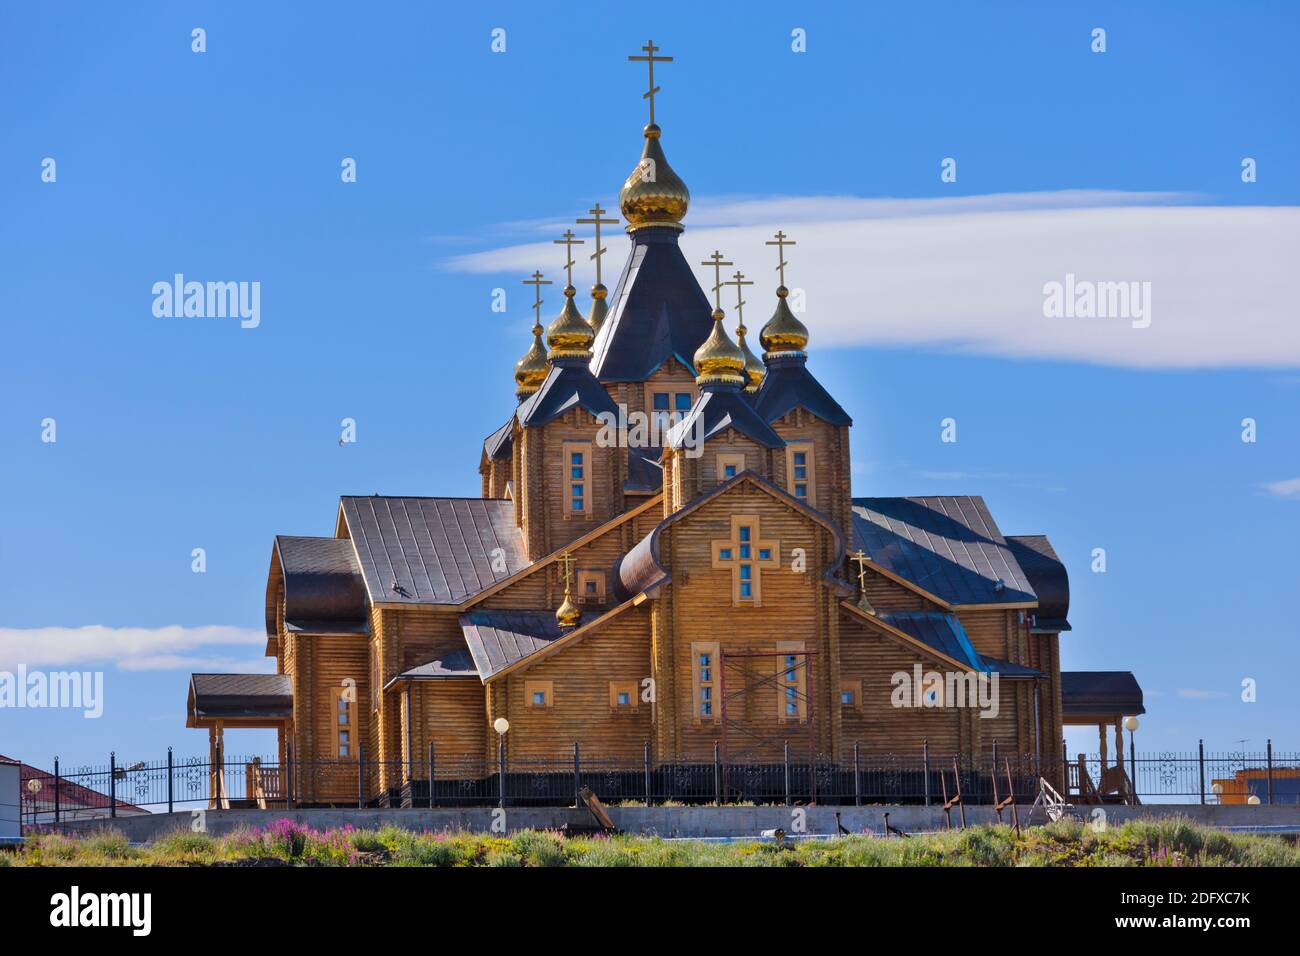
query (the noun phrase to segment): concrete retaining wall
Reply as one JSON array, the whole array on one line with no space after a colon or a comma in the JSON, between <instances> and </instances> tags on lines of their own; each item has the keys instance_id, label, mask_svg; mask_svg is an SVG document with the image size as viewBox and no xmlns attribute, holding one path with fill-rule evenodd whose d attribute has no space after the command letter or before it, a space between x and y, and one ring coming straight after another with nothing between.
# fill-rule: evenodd
<instances>
[{"instance_id":1,"label":"concrete retaining wall","mask_svg":"<svg viewBox=\"0 0 1300 956\"><path fill-rule=\"evenodd\" d=\"M779 806L610 808L609 814L619 828L627 832L673 837L755 837L766 829L781 828L790 833L828 834L836 832L835 814L838 809L842 824L851 831L884 834L884 813L888 811L891 825L908 832L944 829L944 813L939 807L901 806L788 808ZM440 809L357 810L353 809L188 811L64 824L63 829L85 832L111 827L122 831L132 842L145 842L177 829L200 829L221 836L238 829L260 827L285 818L321 829L350 825L361 830L392 826L417 831L491 831L495 812L492 808ZM1300 827L1300 807L1164 805L1132 807L1105 806L1106 821L1113 824L1130 819L1181 816L1211 827ZM587 827L595 822L584 808L506 808L505 830L556 829L567 824ZM990 807L968 807L966 813L967 824L996 822ZM1081 807L1077 810L1085 819L1099 808ZM1022 822L1029 822L1029 806L1019 808ZM796 824L796 813L804 813L802 829ZM1044 822L1041 810L1032 822ZM1002 819L1010 823L1009 808Z\"/></svg>"}]
</instances>

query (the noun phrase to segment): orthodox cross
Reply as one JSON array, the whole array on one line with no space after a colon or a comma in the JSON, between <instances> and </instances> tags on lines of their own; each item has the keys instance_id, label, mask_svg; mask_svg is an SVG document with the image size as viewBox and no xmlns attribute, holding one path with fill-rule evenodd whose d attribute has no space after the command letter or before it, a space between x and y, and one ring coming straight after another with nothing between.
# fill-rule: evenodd
<instances>
[{"instance_id":1,"label":"orthodox cross","mask_svg":"<svg viewBox=\"0 0 1300 956\"><path fill-rule=\"evenodd\" d=\"M855 554L851 555L851 560L858 565L858 580L860 591L859 607L863 610L874 615L875 611L866 596L865 583L867 575L866 567L870 560L860 548Z\"/></svg>"},{"instance_id":2,"label":"orthodox cross","mask_svg":"<svg viewBox=\"0 0 1300 956\"><path fill-rule=\"evenodd\" d=\"M715 309L720 312L721 310L720 298L721 290L724 284L721 279L721 268L724 266L731 266L735 263L723 259L720 251L715 250L708 260L701 263L701 265L712 266L715 272L715 285L712 287L715 294Z\"/></svg>"},{"instance_id":3,"label":"orthodox cross","mask_svg":"<svg viewBox=\"0 0 1300 956\"><path fill-rule=\"evenodd\" d=\"M743 319L743 306L745 303L742 297L743 293L743 286L750 285L754 285L753 281L744 279L743 273L738 271L734 274L733 279L723 284L736 286L737 290L737 296L736 309L738 321L738 332L743 334L745 330Z\"/></svg>"},{"instance_id":4,"label":"orthodox cross","mask_svg":"<svg viewBox=\"0 0 1300 956\"><path fill-rule=\"evenodd\" d=\"M712 568L717 569L730 568L733 579L733 604L761 606L761 570L780 568L779 541L760 540L760 518L755 515L732 516L731 538L712 541Z\"/></svg>"},{"instance_id":5,"label":"orthodox cross","mask_svg":"<svg viewBox=\"0 0 1300 956\"><path fill-rule=\"evenodd\" d=\"M566 593L570 593L572 577L572 566L574 559L566 549L558 559L563 566L563 576L565 583Z\"/></svg>"},{"instance_id":6,"label":"orthodox cross","mask_svg":"<svg viewBox=\"0 0 1300 956\"><path fill-rule=\"evenodd\" d=\"M541 306L543 303L541 296L540 286L544 284L552 284L551 280L545 280L542 273L535 271L529 279L522 280L522 283L534 286L535 290L535 302L534 304L536 325L540 325Z\"/></svg>"},{"instance_id":7,"label":"orthodox cross","mask_svg":"<svg viewBox=\"0 0 1300 956\"><path fill-rule=\"evenodd\" d=\"M778 270L780 274L780 286L785 287L784 273L784 269L788 263L784 257L784 247L788 245L793 246L796 242L787 238L783 231L778 231L775 235L775 241L768 241L764 244L769 245L777 246L779 259Z\"/></svg>"},{"instance_id":8,"label":"orthodox cross","mask_svg":"<svg viewBox=\"0 0 1300 956\"><path fill-rule=\"evenodd\" d=\"M602 224L611 225L618 224L619 218L603 219L602 214L607 211L598 202L588 212L592 214L592 218L580 218L576 219L576 224L594 224L596 250L589 258L596 262L596 284L601 285L601 257L608 249L601 247L600 231Z\"/></svg>"},{"instance_id":9,"label":"orthodox cross","mask_svg":"<svg viewBox=\"0 0 1300 956\"><path fill-rule=\"evenodd\" d=\"M654 62L672 62L673 57L655 56L656 51L663 49L654 45L652 40L648 40L646 45L641 48L647 54L643 56L629 56L628 61L648 62L649 90L643 94L643 99L649 99L649 107L650 125L655 125L654 102L654 95L660 91L660 87L654 86Z\"/></svg>"},{"instance_id":10,"label":"orthodox cross","mask_svg":"<svg viewBox=\"0 0 1300 956\"><path fill-rule=\"evenodd\" d=\"M572 267L576 264L572 257L572 246L578 244L584 244L585 240L577 239L571 229L567 229L563 235L563 239L553 240L553 244L562 244L566 245L566 262L565 266L567 274L567 286L572 287Z\"/></svg>"}]
</instances>

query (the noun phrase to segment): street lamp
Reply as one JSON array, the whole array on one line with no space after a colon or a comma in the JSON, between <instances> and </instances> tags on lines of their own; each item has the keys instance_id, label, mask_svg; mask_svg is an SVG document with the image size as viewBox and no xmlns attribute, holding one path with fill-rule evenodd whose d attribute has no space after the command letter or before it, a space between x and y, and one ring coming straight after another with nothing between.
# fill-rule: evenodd
<instances>
[{"instance_id":1,"label":"street lamp","mask_svg":"<svg viewBox=\"0 0 1300 956\"><path fill-rule=\"evenodd\" d=\"M1257 806L1261 804L1261 798L1256 794L1251 794L1248 798L1247 803L1250 805Z\"/></svg>"},{"instance_id":2,"label":"street lamp","mask_svg":"<svg viewBox=\"0 0 1300 956\"><path fill-rule=\"evenodd\" d=\"M509 721L504 717L499 717L493 723L493 728L498 735L499 765L499 807L504 808L506 797L506 762L505 737L510 727Z\"/></svg>"},{"instance_id":3,"label":"street lamp","mask_svg":"<svg viewBox=\"0 0 1300 956\"><path fill-rule=\"evenodd\" d=\"M1130 734L1130 781L1134 797L1136 800L1136 778L1135 755L1134 735L1140 724L1139 719L1135 716L1128 716L1123 723L1124 728L1128 730Z\"/></svg>"},{"instance_id":4,"label":"street lamp","mask_svg":"<svg viewBox=\"0 0 1300 956\"><path fill-rule=\"evenodd\" d=\"M1216 803L1221 804L1222 802L1221 798L1223 791L1222 783L1216 782L1212 784L1211 790L1216 799Z\"/></svg>"}]
</instances>

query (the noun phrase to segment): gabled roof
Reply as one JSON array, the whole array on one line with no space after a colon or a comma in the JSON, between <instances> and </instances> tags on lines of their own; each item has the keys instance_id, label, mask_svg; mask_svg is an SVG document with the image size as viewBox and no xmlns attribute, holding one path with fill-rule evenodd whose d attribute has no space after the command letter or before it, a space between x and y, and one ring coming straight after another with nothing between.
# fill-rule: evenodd
<instances>
[{"instance_id":1,"label":"gabled roof","mask_svg":"<svg viewBox=\"0 0 1300 956\"><path fill-rule=\"evenodd\" d=\"M274 541L270 576L268 582L267 628L270 638L276 635L276 612L273 589L277 566L283 574L286 629L300 631L365 632L368 613L365 585L351 542L337 538L280 535Z\"/></svg>"},{"instance_id":2,"label":"gabled roof","mask_svg":"<svg viewBox=\"0 0 1300 956\"><path fill-rule=\"evenodd\" d=\"M484 453L489 460L501 460L510 458L512 451L512 435L515 418L513 414L505 423L484 440Z\"/></svg>"},{"instance_id":3,"label":"gabled roof","mask_svg":"<svg viewBox=\"0 0 1300 956\"><path fill-rule=\"evenodd\" d=\"M665 361L674 356L692 371L694 353L711 331L711 306L678 246L678 230L670 228L641 228L632 235L632 250L610 300L610 311L595 340L590 368L601 383L646 381Z\"/></svg>"},{"instance_id":4,"label":"gabled roof","mask_svg":"<svg viewBox=\"0 0 1300 956\"><path fill-rule=\"evenodd\" d=\"M853 420L807 369L805 356L788 356L771 359L768 363L768 371L758 392L753 399L754 410L768 423L776 421L797 407L801 407L822 420L837 426L850 426Z\"/></svg>"},{"instance_id":5,"label":"gabled roof","mask_svg":"<svg viewBox=\"0 0 1300 956\"><path fill-rule=\"evenodd\" d=\"M1038 598L980 496L935 496L899 498L853 498L853 549L861 548L879 567L951 605L1032 605Z\"/></svg>"},{"instance_id":6,"label":"gabled roof","mask_svg":"<svg viewBox=\"0 0 1300 956\"><path fill-rule=\"evenodd\" d=\"M345 523L372 603L419 605L454 605L529 565L522 536L515 522L513 503L506 499L345 496L340 501L341 519Z\"/></svg>"},{"instance_id":7,"label":"gabled roof","mask_svg":"<svg viewBox=\"0 0 1300 956\"><path fill-rule=\"evenodd\" d=\"M194 727L199 719L269 718L274 719L292 717L293 689L290 676L282 674L216 674L196 673L191 675L189 691L187 726Z\"/></svg>"},{"instance_id":8,"label":"gabled roof","mask_svg":"<svg viewBox=\"0 0 1300 956\"><path fill-rule=\"evenodd\" d=\"M385 689L400 680L431 680L477 678L479 674L472 657L467 649L461 648L442 655L438 658L402 671L387 684Z\"/></svg>"},{"instance_id":9,"label":"gabled roof","mask_svg":"<svg viewBox=\"0 0 1300 956\"><path fill-rule=\"evenodd\" d=\"M575 407L581 407L594 416L607 413L617 416L619 408L585 365L553 364L539 389L519 406L516 415L521 425L528 427L543 425Z\"/></svg>"},{"instance_id":10,"label":"gabled roof","mask_svg":"<svg viewBox=\"0 0 1300 956\"><path fill-rule=\"evenodd\" d=\"M1131 716L1145 713L1142 689L1131 672L1093 671L1061 671L1062 710L1065 717L1109 716Z\"/></svg>"},{"instance_id":11,"label":"gabled roof","mask_svg":"<svg viewBox=\"0 0 1300 956\"><path fill-rule=\"evenodd\" d=\"M984 662L976 651L961 623L955 615L943 612L909 611L882 613L878 615L881 620L948 657L958 662L970 670L983 671L987 669Z\"/></svg>"},{"instance_id":12,"label":"gabled roof","mask_svg":"<svg viewBox=\"0 0 1300 956\"><path fill-rule=\"evenodd\" d=\"M706 441L732 428L766 448L784 447L785 442L755 410L753 406L738 386L715 386L704 389L684 418L672 427L665 438L665 445L676 448L698 440Z\"/></svg>"},{"instance_id":13,"label":"gabled roof","mask_svg":"<svg viewBox=\"0 0 1300 956\"><path fill-rule=\"evenodd\" d=\"M493 610L475 609L460 615L460 621L469 651L481 679L485 681L506 668L542 650L571 633L573 629L561 629L553 610ZM579 627L589 624L601 615L584 612L579 623Z\"/></svg>"},{"instance_id":14,"label":"gabled roof","mask_svg":"<svg viewBox=\"0 0 1300 956\"><path fill-rule=\"evenodd\" d=\"M1020 536L1007 536L1007 543L1025 573L1039 601L1035 614L1034 630L1055 632L1071 630L1067 618L1069 606L1069 585L1068 574L1046 535L1024 535Z\"/></svg>"}]
</instances>

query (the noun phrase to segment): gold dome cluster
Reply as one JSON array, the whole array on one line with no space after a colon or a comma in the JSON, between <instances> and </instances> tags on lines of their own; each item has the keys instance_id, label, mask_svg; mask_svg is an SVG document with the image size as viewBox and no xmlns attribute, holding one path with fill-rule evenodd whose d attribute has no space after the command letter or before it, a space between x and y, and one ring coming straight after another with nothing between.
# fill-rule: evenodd
<instances>
[{"instance_id":1,"label":"gold dome cluster","mask_svg":"<svg viewBox=\"0 0 1300 956\"><path fill-rule=\"evenodd\" d=\"M516 395L521 400L536 392L546 377L549 368L547 354L542 342L543 329L539 321L535 321L532 331L533 341L531 346L515 365L514 378L517 385Z\"/></svg>"},{"instance_id":2,"label":"gold dome cluster","mask_svg":"<svg viewBox=\"0 0 1300 956\"><path fill-rule=\"evenodd\" d=\"M789 293L786 286L782 285L777 288L778 303L772 318L764 325L760 332L760 342L764 350L764 358L769 359L786 354L803 354L809 339L809 333L807 327L795 317L786 300Z\"/></svg>"},{"instance_id":3,"label":"gold dome cluster","mask_svg":"<svg viewBox=\"0 0 1300 956\"><path fill-rule=\"evenodd\" d=\"M639 163L626 180L620 192L619 202L628 232L651 226L661 226L679 229L689 206L690 196L685 184L669 165L660 144L661 129L652 122L644 128L645 143Z\"/></svg>"},{"instance_id":4,"label":"gold dome cluster","mask_svg":"<svg viewBox=\"0 0 1300 956\"><path fill-rule=\"evenodd\" d=\"M745 385L746 358L744 354L728 335L723 324L724 314L720 308L711 313L714 323L710 335L694 354L694 362L697 373L696 382L701 385L712 383L735 385Z\"/></svg>"}]
</instances>

